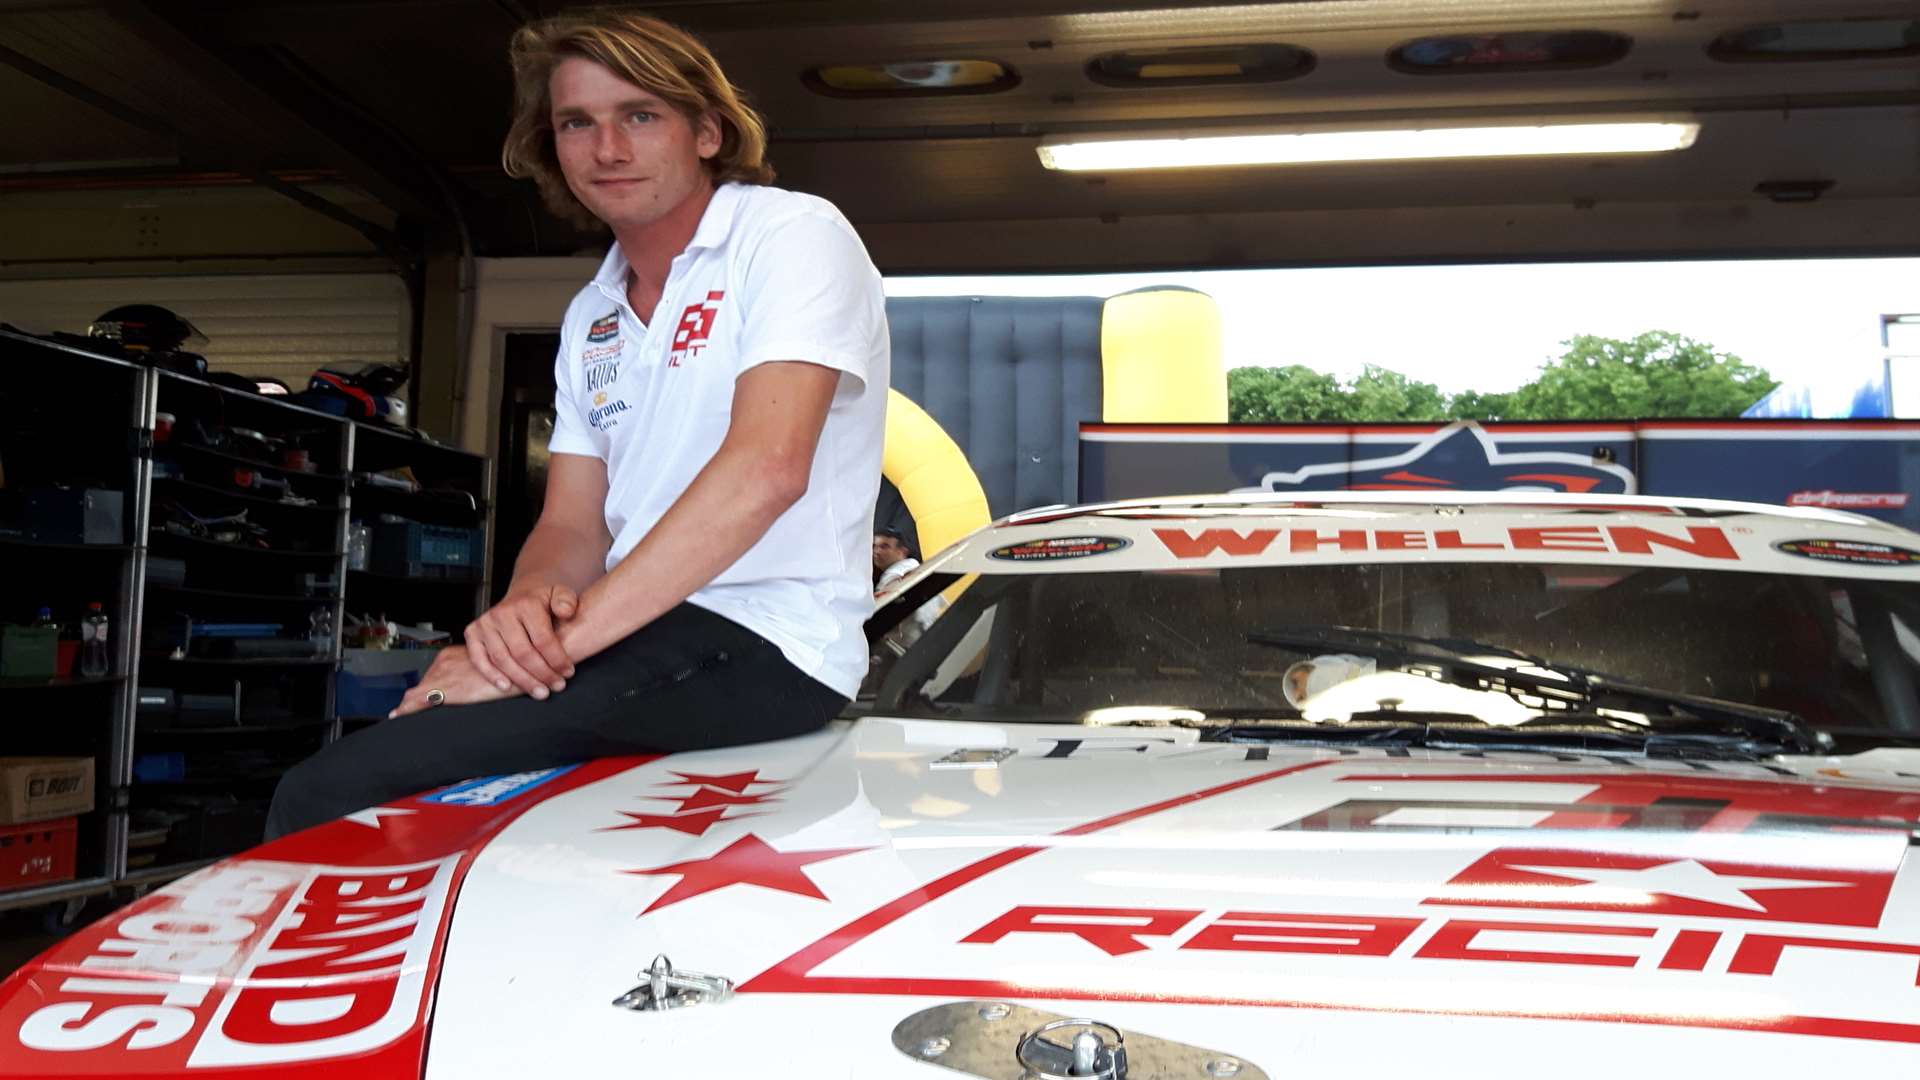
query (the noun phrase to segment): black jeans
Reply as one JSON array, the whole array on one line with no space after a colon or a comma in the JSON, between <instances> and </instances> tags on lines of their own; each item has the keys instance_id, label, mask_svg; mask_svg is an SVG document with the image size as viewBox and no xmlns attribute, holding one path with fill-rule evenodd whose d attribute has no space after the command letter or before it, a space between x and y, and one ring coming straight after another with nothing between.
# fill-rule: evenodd
<instances>
[{"instance_id":1,"label":"black jeans","mask_svg":"<svg viewBox=\"0 0 1920 1080\"><path fill-rule=\"evenodd\" d=\"M741 625L685 602L622 641L580 663L565 689L542 702L525 696L467 706L442 706L378 723L326 747L287 772L275 793L266 829L270 839L372 806L473 777L540 769L601 757L715 748L798 736L821 728L845 706L847 699L794 667L774 645Z\"/></svg>"}]
</instances>

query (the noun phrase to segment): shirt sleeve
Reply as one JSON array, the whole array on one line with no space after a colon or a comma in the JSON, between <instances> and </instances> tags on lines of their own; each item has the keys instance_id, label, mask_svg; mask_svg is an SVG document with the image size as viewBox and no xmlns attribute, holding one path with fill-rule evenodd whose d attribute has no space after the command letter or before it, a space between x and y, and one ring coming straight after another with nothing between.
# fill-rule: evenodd
<instances>
[{"instance_id":1,"label":"shirt sleeve","mask_svg":"<svg viewBox=\"0 0 1920 1080\"><path fill-rule=\"evenodd\" d=\"M549 453L570 453L604 459L604 455L585 426L578 404L579 389L577 383L581 365L572 362L574 352L564 326L554 368L555 402L554 426L549 443Z\"/></svg>"},{"instance_id":2,"label":"shirt sleeve","mask_svg":"<svg viewBox=\"0 0 1920 1080\"><path fill-rule=\"evenodd\" d=\"M872 361L886 337L885 304L881 280L857 235L847 224L824 214L806 213L774 225L751 254L743 276L743 325L737 375L766 362L803 361L840 370L866 383Z\"/></svg>"},{"instance_id":3,"label":"shirt sleeve","mask_svg":"<svg viewBox=\"0 0 1920 1080\"><path fill-rule=\"evenodd\" d=\"M885 589L919 567L920 563L916 560L911 558L904 558L884 569L876 583L875 590L877 592Z\"/></svg>"}]
</instances>

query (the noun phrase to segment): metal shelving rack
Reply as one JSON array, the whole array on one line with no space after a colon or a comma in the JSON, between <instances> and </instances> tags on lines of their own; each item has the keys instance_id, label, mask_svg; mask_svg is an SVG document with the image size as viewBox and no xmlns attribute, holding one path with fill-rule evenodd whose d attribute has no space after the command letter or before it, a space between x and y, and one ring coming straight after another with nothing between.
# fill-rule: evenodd
<instances>
[{"instance_id":1,"label":"metal shelving rack","mask_svg":"<svg viewBox=\"0 0 1920 1080\"><path fill-rule=\"evenodd\" d=\"M343 611L382 614L409 625L431 622L458 641L465 624L486 608L488 591L486 547L491 510L492 462L481 456L427 442L389 428L357 423L350 435L351 476L346 519L393 513L428 524L472 528L480 539L471 574L446 579L390 574L373 568L346 570ZM366 479L368 474L403 467L409 469L422 484L421 490L409 492L379 486ZM344 723L364 724L379 721L369 717L340 717ZM342 733L343 724L336 724L336 736Z\"/></svg>"},{"instance_id":2,"label":"metal shelving rack","mask_svg":"<svg viewBox=\"0 0 1920 1080\"><path fill-rule=\"evenodd\" d=\"M5 427L10 484L20 487L66 482L90 483L123 492L120 543L91 544L42 541L11 534L0 537L0 589L13 613L31 606L27 598L38 594L77 615L81 603L98 599L109 614L113 649L110 676L0 682L0 715L6 718L0 753L82 755L95 757L95 808L81 817L75 879L0 892L0 910L79 902L110 891L123 870L126 835L124 788L130 765L125 739L134 708L135 656L127 629L134 614L144 558L143 492L148 481L146 443L150 428L152 373L140 366L0 329L0 363L9 369L0 396L0 424ZM96 441L62 453L21 445L13 437L30 431L35 437L55 435L37 427L51 421L80 438L91 431ZM30 728L33 712L55 702L64 724ZM113 582L88 596L80 587ZM104 462L122 449L122 460L108 468Z\"/></svg>"},{"instance_id":3,"label":"metal shelving rack","mask_svg":"<svg viewBox=\"0 0 1920 1080\"><path fill-rule=\"evenodd\" d=\"M89 734L66 743L48 732L29 739L0 735L0 753L79 753L96 746L96 808L83 823L80 873L75 880L0 892L0 909L73 903L117 890L140 891L201 868L230 851L211 850L146 866L129 866L130 812L161 789L135 780L135 761L158 748L187 754L216 752L221 743L295 741L315 749L342 734L336 696L344 613L356 599L354 583L382 598L374 607L405 623L429 619L455 635L486 605L485 554L492 476L487 459L386 428L362 424L208 381L167 372L8 330L0 330L0 365L27 365L53 383L100 398L103 386L124 386L113 413L127 417L123 544L51 545L0 535L0 576L50 561L118 558L117 593L110 608L115 666L110 678L53 680L42 686L0 681L0 714L22 695L93 695L103 698ZM260 611L330 607L331 632L325 649L312 657L168 659L143 653L159 605ZM471 579L398 582L375 573L347 572L347 524L362 511L399 513L429 523L473 527L482 539ZM188 685L217 678L285 678L284 686L305 686L305 698L289 690L281 700L294 715L231 727L143 730L137 719L137 690L169 679ZM162 496L188 503L243 505L280 518L279 541L298 540L303 551L248 548L156 533L155 499ZM183 442L183 401L206 403L215 421L277 434L301 430L326 436L306 443L315 465L312 471ZM208 478L220 469L258 470L331 495L305 508ZM370 487L365 474L403 467L412 469L428 490L407 492ZM268 587L277 570L283 585L303 572L332 575L331 593L317 596ZM150 580L151 560L161 554L190 560L185 585ZM212 574L213 586L195 582L192 559L253 570ZM197 460L205 467L157 476L156 457ZM155 421L161 411L175 415L172 440L156 448ZM0 594L18 606L26 589L23 576ZM94 408L76 436L99 431L100 411ZM217 780L175 788L218 786Z\"/></svg>"},{"instance_id":4,"label":"metal shelving rack","mask_svg":"<svg viewBox=\"0 0 1920 1080\"><path fill-rule=\"evenodd\" d=\"M155 370L145 428L151 433L161 412L173 416L170 438L152 443L141 500L147 540L135 609L138 689L232 695L231 723L143 727L137 715L126 725L128 833L165 828L165 845L158 854L124 848L117 883L138 888L189 872L257 836L248 824L261 819L272 784L285 769L320 747L332 722L333 679L339 663L339 619L349 423L341 418L178 372ZM302 655L221 656L168 654L180 620L279 623L277 635L297 644L309 640L307 618L323 609L331 622L324 645ZM165 502L206 518L244 510L250 521L270 527L270 548L166 531L155 509ZM196 437L195 426L210 434L250 430L307 452L307 468L232 444L213 446ZM162 556L184 563L186 578L180 585L152 579L153 560ZM173 760L185 774L182 778L142 777L134 766L157 760ZM272 480L306 502L261 492L260 479ZM305 574L320 575L332 584L318 591L297 584ZM261 699L278 711L266 718L247 715Z\"/></svg>"}]
</instances>

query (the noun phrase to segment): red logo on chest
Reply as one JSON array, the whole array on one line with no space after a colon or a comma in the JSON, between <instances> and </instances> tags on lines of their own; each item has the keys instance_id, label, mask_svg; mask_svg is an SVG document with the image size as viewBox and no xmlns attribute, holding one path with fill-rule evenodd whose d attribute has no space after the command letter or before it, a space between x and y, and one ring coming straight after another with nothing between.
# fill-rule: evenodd
<instances>
[{"instance_id":1,"label":"red logo on chest","mask_svg":"<svg viewBox=\"0 0 1920 1080\"><path fill-rule=\"evenodd\" d=\"M720 302L724 297L724 291L710 291L701 303L690 305L683 311L675 330L667 367L679 367L684 359L697 358L706 345L718 312Z\"/></svg>"}]
</instances>

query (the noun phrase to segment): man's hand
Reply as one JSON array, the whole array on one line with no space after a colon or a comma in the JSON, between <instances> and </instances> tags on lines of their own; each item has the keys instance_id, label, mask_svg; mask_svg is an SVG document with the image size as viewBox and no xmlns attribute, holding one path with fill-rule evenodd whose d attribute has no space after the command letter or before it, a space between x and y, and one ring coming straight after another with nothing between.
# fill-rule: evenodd
<instances>
[{"instance_id":1,"label":"man's hand","mask_svg":"<svg viewBox=\"0 0 1920 1080\"><path fill-rule=\"evenodd\" d=\"M572 589L562 585L541 585L512 591L500 602L466 627L467 660L498 692L519 691L540 700L565 688L565 679L574 675L574 663L556 634L555 624L572 618L578 610L578 598Z\"/></svg>"},{"instance_id":2,"label":"man's hand","mask_svg":"<svg viewBox=\"0 0 1920 1080\"><path fill-rule=\"evenodd\" d=\"M637 628L631 625L630 611L623 611L616 598L610 595L606 581L602 579L580 593L570 618L555 621L555 633L569 656L592 657L625 637Z\"/></svg>"},{"instance_id":3,"label":"man's hand","mask_svg":"<svg viewBox=\"0 0 1920 1080\"><path fill-rule=\"evenodd\" d=\"M406 692L400 705L389 714L389 719L434 707L427 699L428 692L438 689L445 696L441 704L471 704L517 696L518 690L502 691L473 665L471 651L461 646L451 646L441 650L418 684Z\"/></svg>"}]
</instances>

